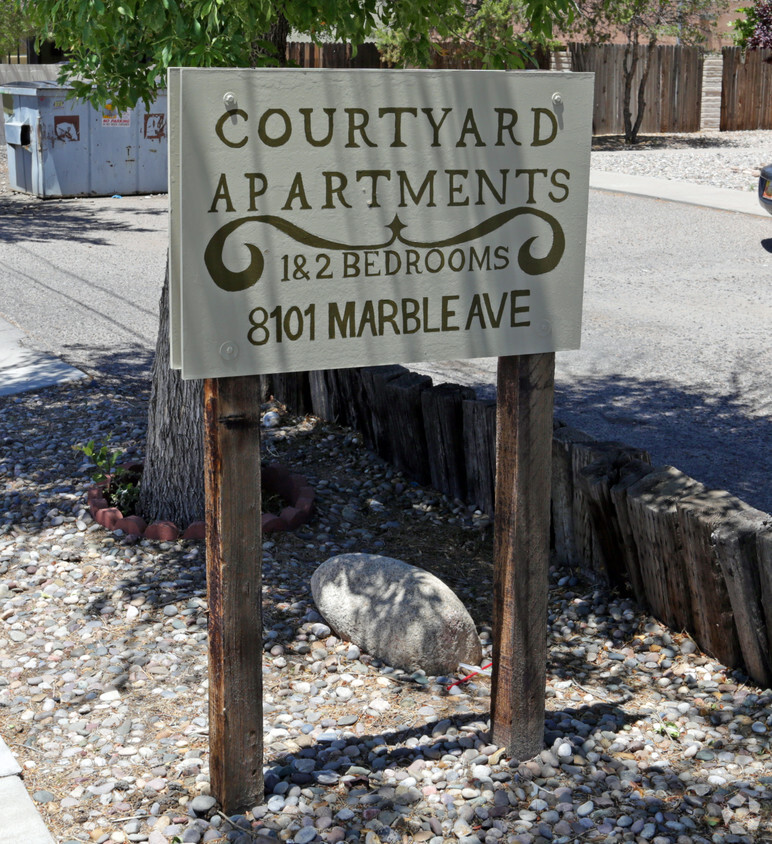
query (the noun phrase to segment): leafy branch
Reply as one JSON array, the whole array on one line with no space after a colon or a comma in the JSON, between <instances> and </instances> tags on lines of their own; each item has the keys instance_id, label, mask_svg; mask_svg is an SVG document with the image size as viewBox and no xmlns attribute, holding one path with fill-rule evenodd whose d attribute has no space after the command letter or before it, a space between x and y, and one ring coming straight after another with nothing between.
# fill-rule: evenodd
<instances>
[{"instance_id":1,"label":"leafy branch","mask_svg":"<svg viewBox=\"0 0 772 844\"><path fill-rule=\"evenodd\" d=\"M434 30L431 55L444 55L456 48L461 58L491 69L517 69L536 64L536 49L555 47L559 42L553 38L553 26L554 22L570 23L573 13L573 5L560 0L482 0L477 4L462 4L455 9L455 13L446 15L441 26ZM377 45L387 61L403 66L416 63L410 40L403 31L393 28L381 28L377 34Z\"/></svg>"},{"instance_id":2,"label":"leafy branch","mask_svg":"<svg viewBox=\"0 0 772 844\"><path fill-rule=\"evenodd\" d=\"M733 31L733 40L737 46L747 49L767 49L772 48L772 0L761 0L753 6L738 8L738 12L743 13L744 16L737 19L730 25Z\"/></svg>"}]
</instances>

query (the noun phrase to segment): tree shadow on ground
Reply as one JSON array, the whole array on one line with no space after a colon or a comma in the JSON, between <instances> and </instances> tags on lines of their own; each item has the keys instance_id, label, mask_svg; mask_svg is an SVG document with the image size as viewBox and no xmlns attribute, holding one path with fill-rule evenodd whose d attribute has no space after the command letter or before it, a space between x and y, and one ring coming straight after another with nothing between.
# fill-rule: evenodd
<instances>
[{"instance_id":1,"label":"tree shadow on ground","mask_svg":"<svg viewBox=\"0 0 772 844\"><path fill-rule=\"evenodd\" d=\"M627 144L623 134L596 135L592 138L592 151L624 149L634 151L673 149L702 149L731 148L743 145L735 139L718 133L704 134L687 134L666 133L662 134L640 134L636 144Z\"/></svg>"},{"instance_id":2,"label":"tree shadow on ground","mask_svg":"<svg viewBox=\"0 0 772 844\"><path fill-rule=\"evenodd\" d=\"M727 490L752 506L772 513L772 490L767 481L772 471L772 395L765 385L756 385L753 397L739 387L729 392L708 391L665 383L661 380L611 376L557 383L555 390L555 414L563 421L585 431L597 439L618 440L629 446L644 448L650 452L654 463L672 465L709 487Z\"/></svg>"},{"instance_id":3,"label":"tree shadow on ground","mask_svg":"<svg viewBox=\"0 0 772 844\"><path fill-rule=\"evenodd\" d=\"M357 709L359 732L337 726L336 714L326 724L324 739L296 747L291 739L272 741L273 753L266 753L266 802L273 791L288 797L309 786L342 807L365 797L369 816L408 834L417 832L410 824L408 807L424 797L420 790L435 783L421 779L421 768L452 757L458 771L435 793L458 797L463 787L479 793L458 803L445 801L441 817L454 823L459 818L479 828L485 820L500 820L508 830L539 832L542 812L555 810L575 836L586 836L589 824L576 815L576 806L592 800L592 823L603 828L605 815L612 818L605 833L619 832L615 819L624 815L655 824L658 834L701 834L709 841L715 828L727 829L721 814L729 799L758 787L766 794L755 773L745 777L740 770L725 786L708 781L711 771L726 763L700 764L684 757L680 736L671 737L667 729L678 704L695 696L694 682L683 679L691 687L688 696L674 685L653 695L650 675L640 667L620 661L612 663L611 677L608 662L600 667L560 647L562 640L553 634L548 651L547 679L552 689L562 678L564 691L594 698L586 702L548 697L543 750L534 760L502 759L507 765L490 775L474 766L487 764L473 749L490 745L490 714L486 695L470 698L470 710L447 714L428 724L416 711L423 704L437 704L437 690L406 679L381 692L392 703L388 721ZM309 666L304 657L294 649L313 640L300 635L304 617L293 605L309 596L274 571L265 578L268 595L282 595L286 609L267 613L288 658L284 697L275 698L265 715L270 723L276 714L292 711L292 665ZM195 567L178 553L163 554L142 574L146 583L159 585L153 599L156 609L191 598L205 588L201 554ZM581 611L599 589L581 578L574 577L575 600L555 583L571 572L556 569L552 574L553 599L567 600L568 614L551 604L553 630L562 623L592 618ZM699 714L714 725L753 710L739 696L732 702L697 701ZM639 614L622 637L602 625L596 634L598 642L613 640L617 654L630 647L639 649L646 616ZM772 830L764 814L755 835L735 834L737 844L748 844ZM546 803L532 823L523 823L520 815L537 797ZM379 772L387 770L417 779L416 784L384 783ZM513 790L514 797L496 798L495 782ZM280 830L273 818L263 817L259 822L270 829ZM640 724L644 739L631 739L629 731ZM707 670L721 669L708 658L701 659ZM606 778L602 796L594 785L600 777ZM97 616L103 604L98 599L92 607ZM707 743L717 755L724 745ZM652 754L634 756L644 748ZM406 698L416 699L406 710ZM652 733L661 743L651 743ZM168 588L175 580L181 587Z\"/></svg>"},{"instance_id":4,"label":"tree shadow on ground","mask_svg":"<svg viewBox=\"0 0 772 844\"><path fill-rule=\"evenodd\" d=\"M740 375L735 376L735 386L724 392L710 385L689 387L655 378L645 379L616 374L605 376L557 377L555 385L555 418L600 440L609 440L649 451L655 465L672 465L708 487L727 490L750 505L766 512L772 512L772 487L768 482L772 469L772 391L767 381L754 384L752 393L740 386ZM476 372L463 382L474 388L479 399L495 399L495 384L480 380Z\"/></svg>"},{"instance_id":5,"label":"tree shadow on ground","mask_svg":"<svg viewBox=\"0 0 772 844\"><path fill-rule=\"evenodd\" d=\"M158 217L167 213L166 207L154 207L150 203L145 207L127 207L116 200L114 206L105 203L104 199L56 199L44 200L16 196L9 198L0 196L0 242L10 243L63 241L95 245L108 245L111 241L103 235L118 232L130 232L136 234L155 234L157 229L145 226L141 221L144 215ZM105 214L105 210L109 211L110 218Z\"/></svg>"},{"instance_id":6,"label":"tree shadow on ground","mask_svg":"<svg viewBox=\"0 0 772 844\"><path fill-rule=\"evenodd\" d=\"M67 344L63 347L68 361L108 386L119 384L135 389L141 394L149 391L151 374L155 353L148 349L146 345L136 342L124 342L120 349L102 346L73 343Z\"/></svg>"}]
</instances>

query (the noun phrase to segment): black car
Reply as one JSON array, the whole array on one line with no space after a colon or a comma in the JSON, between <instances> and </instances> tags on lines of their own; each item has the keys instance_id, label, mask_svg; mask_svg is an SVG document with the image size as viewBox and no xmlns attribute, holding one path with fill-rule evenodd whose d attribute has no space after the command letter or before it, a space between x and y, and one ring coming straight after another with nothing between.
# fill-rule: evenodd
<instances>
[{"instance_id":1,"label":"black car","mask_svg":"<svg viewBox=\"0 0 772 844\"><path fill-rule=\"evenodd\" d=\"M758 189L759 203L772 215L772 164L761 168Z\"/></svg>"}]
</instances>

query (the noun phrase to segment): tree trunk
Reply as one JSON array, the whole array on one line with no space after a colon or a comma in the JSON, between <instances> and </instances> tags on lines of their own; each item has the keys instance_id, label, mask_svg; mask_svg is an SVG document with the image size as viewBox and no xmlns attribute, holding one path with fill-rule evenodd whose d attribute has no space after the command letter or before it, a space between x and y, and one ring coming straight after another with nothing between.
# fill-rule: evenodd
<instances>
[{"instance_id":1,"label":"tree trunk","mask_svg":"<svg viewBox=\"0 0 772 844\"><path fill-rule=\"evenodd\" d=\"M182 381L179 371L170 370L168 265L160 305L160 325L153 368L144 471L140 491L140 511L146 520L169 520L181 527L204 517L204 471L203 448L203 389L201 381ZM253 48L254 64L259 53L272 54L282 64L286 63L287 20L280 14L269 31Z\"/></svg>"},{"instance_id":2,"label":"tree trunk","mask_svg":"<svg viewBox=\"0 0 772 844\"><path fill-rule=\"evenodd\" d=\"M643 118L646 104L645 99L645 90L651 66L652 55L656 44L656 40L651 40L647 46L641 78L638 85L637 106L637 113L635 122L633 126L629 143L633 144L637 143L638 135Z\"/></svg>"},{"instance_id":3,"label":"tree trunk","mask_svg":"<svg viewBox=\"0 0 772 844\"><path fill-rule=\"evenodd\" d=\"M140 513L149 522L155 520L169 520L181 527L204 517L203 432L202 410L203 396L201 381L183 381L179 371L170 369L169 308L169 274L167 265L160 305L159 330L153 367L144 471L140 491Z\"/></svg>"},{"instance_id":4,"label":"tree trunk","mask_svg":"<svg viewBox=\"0 0 772 844\"><path fill-rule=\"evenodd\" d=\"M280 12L276 19L267 33L259 40L252 44L251 55L252 68L260 65L260 57L265 56L276 59L280 66L286 66L286 46L289 33L289 25L285 16Z\"/></svg>"},{"instance_id":5,"label":"tree trunk","mask_svg":"<svg viewBox=\"0 0 772 844\"><path fill-rule=\"evenodd\" d=\"M623 99L623 113L625 136L625 143L634 143L632 127L631 101L632 91L632 82L637 66L638 61L637 48L637 35L633 35L626 45L623 62L623 76L624 80Z\"/></svg>"}]
</instances>

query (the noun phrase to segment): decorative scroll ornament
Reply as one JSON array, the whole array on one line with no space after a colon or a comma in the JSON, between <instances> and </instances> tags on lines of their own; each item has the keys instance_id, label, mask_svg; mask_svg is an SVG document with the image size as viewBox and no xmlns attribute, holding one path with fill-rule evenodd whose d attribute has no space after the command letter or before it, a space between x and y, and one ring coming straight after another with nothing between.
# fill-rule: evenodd
<instances>
[{"instance_id":1,"label":"decorative scroll ornament","mask_svg":"<svg viewBox=\"0 0 772 844\"><path fill-rule=\"evenodd\" d=\"M397 241L411 248L432 249L456 246L476 240L495 231L516 217L523 215L533 215L545 221L551 227L552 241L548 254L539 259L532 255L532 247L538 236L529 237L518 250L518 264L521 270L530 275L540 275L551 271L559 264L565 249L565 236L559 223L553 216L537 208L517 207L500 213L452 237L430 242L412 240L405 236L406 227L396 215L386 229L392 234L380 244L344 244L312 233L278 216L264 215L242 217L228 222L213 235L205 249L204 260L212 280L223 290L233 292L245 290L257 283L263 274L265 263L262 251L253 243L244 243L250 254L249 266L239 272L226 268L222 257L226 241L231 234L246 223L258 223L272 226L294 240L309 247L331 251L372 251L388 248Z\"/></svg>"}]
</instances>

